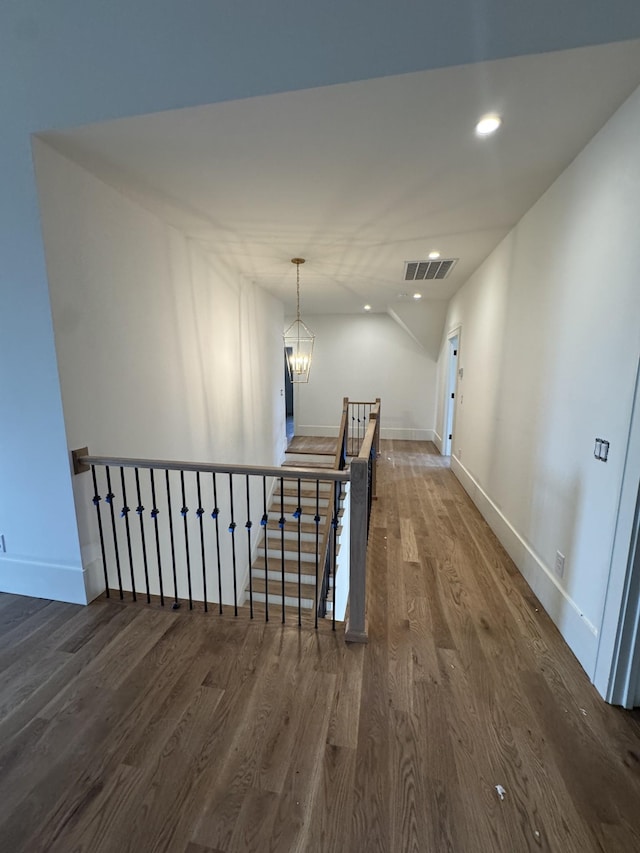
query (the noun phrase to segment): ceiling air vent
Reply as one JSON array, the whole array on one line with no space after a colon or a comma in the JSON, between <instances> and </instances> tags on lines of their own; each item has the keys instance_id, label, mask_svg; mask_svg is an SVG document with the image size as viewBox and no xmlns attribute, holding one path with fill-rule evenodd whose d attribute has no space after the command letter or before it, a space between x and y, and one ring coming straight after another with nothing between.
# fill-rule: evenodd
<instances>
[{"instance_id":1,"label":"ceiling air vent","mask_svg":"<svg viewBox=\"0 0 640 853\"><path fill-rule=\"evenodd\" d=\"M439 259L437 260L430 260L407 262L405 264L405 268L404 281L410 281L441 280L446 278L456 263L458 259Z\"/></svg>"}]
</instances>

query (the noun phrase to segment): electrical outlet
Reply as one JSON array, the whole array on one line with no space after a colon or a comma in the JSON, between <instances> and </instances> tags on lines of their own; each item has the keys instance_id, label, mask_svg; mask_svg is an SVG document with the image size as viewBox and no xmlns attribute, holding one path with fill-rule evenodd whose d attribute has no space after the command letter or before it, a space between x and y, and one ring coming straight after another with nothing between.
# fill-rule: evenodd
<instances>
[{"instance_id":1,"label":"electrical outlet","mask_svg":"<svg viewBox=\"0 0 640 853\"><path fill-rule=\"evenodd\" d=\"M3 534L0 534L0 553L6 553L6 547L5 538Z\"/></svg>"},{"instance_id":2,"label":"electrical outlet","mask_svg":"<svg viewBox=\"0 0 640 853\"><path fill-rule=\"evenodd\" d=\"M565 556L561 552L557 551L556 554L555 565L554 567L555 573L558 578L562 578L564 576L565 560Z\"/></svg>"}]
</instances>

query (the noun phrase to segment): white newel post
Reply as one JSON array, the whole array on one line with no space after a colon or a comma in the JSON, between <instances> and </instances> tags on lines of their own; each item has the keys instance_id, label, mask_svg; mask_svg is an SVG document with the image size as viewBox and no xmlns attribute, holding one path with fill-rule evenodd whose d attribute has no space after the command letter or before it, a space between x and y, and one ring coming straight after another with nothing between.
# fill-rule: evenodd
<instances>
[{"instance_id":1,"label":"white newel post","mask_svg":"<svg viewBox=\"0 0 640 853\"><path fill-rule=\"evenodd\" d=\"M368 459L353 458L350 467L351 472L350 539L350 570L349 612L345 636L348 642L366 643L368 639L366 620L366 569L367 547L368 497Z\"/></svg>"}]
</instances>

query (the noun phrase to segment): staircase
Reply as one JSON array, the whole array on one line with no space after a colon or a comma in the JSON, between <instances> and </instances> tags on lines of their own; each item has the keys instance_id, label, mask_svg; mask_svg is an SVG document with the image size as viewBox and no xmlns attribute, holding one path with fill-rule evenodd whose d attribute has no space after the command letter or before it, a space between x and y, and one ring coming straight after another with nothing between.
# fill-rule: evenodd
<instances>
[{"instance_id":1,"label":"staircase","mask_svg":"<svg viewBox=\"0 0 640 853\"><path fill-rule=\"evenodd\" d=\"M305 622L314 622L316 607L322 594L323 566L322 546L327 517L332 511L330 504L332 484L301 480L299 497L297 481L284 478L282 492L277 482L256 556L251 568L251 581L254 610L266 611L268 598L269 619L282 619L283 565L284 557L284 591L285 621L290 623L298 621L298 600L300 596L300 617ZM335 440L314 439L294 440L286 454L283 467L334 468L336 449L323 446L325 441L335 444ZM331 615L333 589L329 588L326 602L327 616ZM249 604L249 585L247 585L245 603ZM285 519L284 527L279 526L281 516ZM297 518L298 505L302 513ZM316 509L319 520L316 525ZM301 556L298 562L298 548Z\"/></svg>"}]
</instances>

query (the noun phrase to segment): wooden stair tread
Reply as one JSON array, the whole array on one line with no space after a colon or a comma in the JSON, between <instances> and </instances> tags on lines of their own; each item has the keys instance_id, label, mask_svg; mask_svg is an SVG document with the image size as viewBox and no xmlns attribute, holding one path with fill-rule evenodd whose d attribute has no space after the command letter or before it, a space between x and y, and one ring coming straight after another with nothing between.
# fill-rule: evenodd
<instances>
[{"instance_id":1,"label":"wooden stair tread","mask_svg":"<svg viewBox=\"0 0 640 853\"><path fill-rule=\"evenodd\" d=\"M304 534L310 534L315 535L316 531L316 526L315 522L300 521L300 532ZM288 518L284 529L287 534L297 533L298 523L296 519ZM270 517L267 524L267 529L271 532L280 530L278 517ZM319 530L319 538L321 541L322 535L322 523L320 522L318 526ZM289 536L289 541L292 539Z\"/></svg>"},{"instance_id":2,"label":"wooden stair tread","mask_svg":"<svg viewBox=\"0 0 640 853\"><path fill-rule=\"evenodd\" d=\"M296 467L313 468L333 470L335 465L332 462L328 463L324 462L306 461L302 466L298 460L292 461L285 460L280 467Z\"/></svg>"},{"instance_id":3,"label":"wooden stair tread","mask_svg":"<svg viewBox=\"0 0 640 853\"><path fill-rule=\"evenodd\" d=\"M324 450L294 449L289 448L284 452L288 454L302 455L329 456L335 458L336 454L336 450Z\"/></svg>"},{"instance_id":4,"label":"wooden stair tread","mask_svg":"<svg viewBox=\"0 0 640 853\"><path fill-rule=\"evenodd\" d=\"M260 548L264 549L266 543L269 551L276 551L280 552L282 543L281 538L278 534L279 531L273 531L273 535L269 537L268 544L263 540L260 544ZM301 539L299 544L301 554L314 554L316 550L316 545L315 540L309 540ZM290 553L297 553L298 549L298 541L296 536L290 538L285 537L285 552ZM319 548L321 544L319 541Z\"/></svg>"},{"instance_id":5,"label":"wooden stair tread","mask_svg":"<svg viewBox=\"0 0 640 853\"><path fill-rule=\"evenodd\" d=\"M311 576L315 577L315 561L307 561L309 562L300 561L300 570L301 576ZM268 563L268 572L281 573L282 569L282 560L278 557L270 557ZM298 575L298 560L290 560L285 558L284 565L284 569L285 573ZM264 573L265 569L264 557L257 557L251 568L253 572ZM319 564L319 574L322 568Z\"/></svg>"},{"instance_id":6,"label":"wooden stair tread","mask_svg":"<svg viewBox=\"0 0 640 853\"><path fill-rule=\"evenodd\" d=\"M289 487L285 486L281 493L279 486L273 493L273 500L276 504L282 493L285 498L290 498L296 501L298 494L297 486L293 487ZM300 492L300 497L308 499L316 500L316 493L315 486L313 489L301 487ZM330 489L320 490L319 493L319 499L320 503L325 502L330 498Z\"/></svg>"},{"instance_id":7,"label":"wooden stair tread","mask_svg":"<svg viewBox=\"0 0 640 853\"><path fill-rule=\"evenodd\" d=\"M270 602L269 607L269 623L279 624L282 620L282 605L278 602ZM298 625L298 607L285 604L285 625ZM315 615L314 608L301 608L300 613L300 618L303 625L315 627ZM264 621L266 614L266 606L264 602L254 600L253 604L254 618L258 618ZM332 630L332 626L330 618L319 618L317 622L319 630ZM242 608L249 612L249 601Z\"/></svg>"},{"instance_id":8,"label":"wooden stair tread","mask_svg":"<svg viewBox=\"0 0 640 853\"><path fill-rule=\"evenodd\" d=\"M270 581L268 585L268 593L270 604L277 598L281 599L282 595L282 584L278 581ZM306 601L313 601L315 596L315 585L301 583L301 598ZM289 597L298 600L298 586L297 582L285 582L284 589L285 598ZM263 579L257 578L253 578L252 586L254 594L266 594L267 587Z\"/></svg>"}]
</instances>

